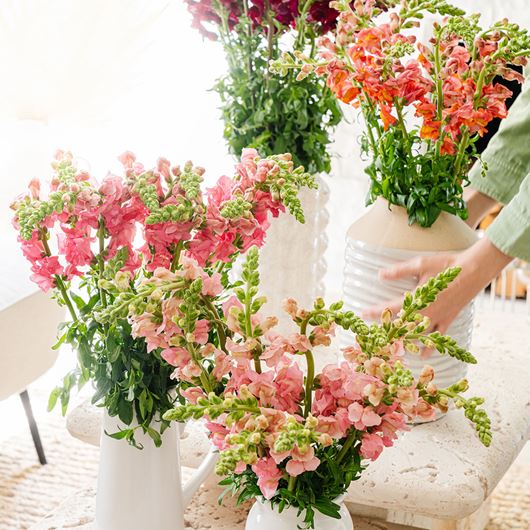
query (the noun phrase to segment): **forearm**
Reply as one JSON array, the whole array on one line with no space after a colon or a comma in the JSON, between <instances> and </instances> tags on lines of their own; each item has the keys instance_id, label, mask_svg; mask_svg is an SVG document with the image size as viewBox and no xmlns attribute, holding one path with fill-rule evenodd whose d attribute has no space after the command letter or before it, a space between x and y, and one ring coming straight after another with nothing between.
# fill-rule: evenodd
<instances>
[{"instance_id":1,"label":"forearm","mask_svg":"<svg viewBox=\"0 0 530 530\"><path fill-rule=\"evenodd\" d=\"M499 275L502 271L513 259L512 257L507 255L500 250L490 241L486 235L474 245L467 250L458 255L455 259L455 265L462 267L462 274L460 275L461 293L464 298L469 301L482 291L491 281Z\"/></svg>"},{"instance_id":2,"label":"forearm","mask_svg":"<svg viewBox=\"0 0 530 530\"><path fill-rule=\"evenodd\" d=\"M480 191L471 188L467 188L464 195L467 204L469 216L466 222L471 228L475 229L494 206L498 204L496 200Z\"/></svg>"}]
</instances>

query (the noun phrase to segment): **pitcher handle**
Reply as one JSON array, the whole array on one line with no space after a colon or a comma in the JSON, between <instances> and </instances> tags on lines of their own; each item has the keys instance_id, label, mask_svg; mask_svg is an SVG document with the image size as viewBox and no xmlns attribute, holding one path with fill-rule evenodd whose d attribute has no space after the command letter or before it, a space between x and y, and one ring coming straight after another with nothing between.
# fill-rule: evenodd
<instances>
[{"instance_id":1,"label":"pitcher handle","mask_svg":"<svg viewBox=\"0 0 530 530\"><path fill-rule=\"evenodd\" d=\"M218 459L218 451L212 446L205 458L193 475L182 488L182 499L183 507L186 508L189 504L193 496L201 485L212 472Z\"/></svg>"}]
</instances>

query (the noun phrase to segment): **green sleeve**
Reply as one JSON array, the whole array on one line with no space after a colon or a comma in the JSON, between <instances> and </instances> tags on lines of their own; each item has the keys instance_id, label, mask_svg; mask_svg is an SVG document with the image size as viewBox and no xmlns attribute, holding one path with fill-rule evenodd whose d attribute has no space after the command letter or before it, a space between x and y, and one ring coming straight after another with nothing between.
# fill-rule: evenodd
<instances>
[{"instance_id":1,"label":"green sleeve","mask_svg":"<svg viewBox=\"0 0 530 530\"><path fill-rule=\"evenodd\" d=\"M512 257L530 261L530 81L527 81L522 92L511 108L508 116L502 124L498 132L492 139L482 157L488 165L487 175L483 178L479 162L474 166L470 174L470 186L506 206L486 232L491 242L504 253Z\"/></svg>"},{"instance_id":2,"label":"green sleeve","mask_svg":"<svg viewBox=\"0 0 530 530\"><path fill-rule=\"evenodd\" d=\"M517 194L525 177L530 173L530 81L528 81L517 99L509 111L509 115L503 122L498 132L492 139L482 156L488 167L487 174L484 178L481 174L481 165L478 161L470 172L470 186L503 204L508 204Z\"/></svg>"},{"instance_id":3,"label":"green sleeve","mask_svg":"<svg viewBox=\"0 0 530 530\"><path fill-rule=\"evenodd\" d=\"M530 173L524 179L517 194L503 209L499 215L489 228L486 233L491 242L500 250L511 257L518 258L530 262Z\"/></svg>"}]
</instances>

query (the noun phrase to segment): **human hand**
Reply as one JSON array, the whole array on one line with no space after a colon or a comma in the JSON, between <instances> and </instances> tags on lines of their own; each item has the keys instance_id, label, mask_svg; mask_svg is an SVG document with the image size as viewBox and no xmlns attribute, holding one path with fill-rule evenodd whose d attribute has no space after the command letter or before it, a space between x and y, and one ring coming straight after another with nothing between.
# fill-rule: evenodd
<instances>
[{"instance_id":1,"label":"human hand","mask_svg":"<svg viewBox=\"0 0 530 530\"><path fill-rule=\"evenodd\" d=\"M445 334L448 328L463 308L503 270L513 259L503 253L492 244L486 236L467 250L459 253L443 253L431 256L423 256L401 263L380 271L379 276L382 281L392 281L407 277L415 277L421 285L441 271L451 267L461 267L461 273L437 299L424 313L431 321L432 330ZM398 313L404 299L400 298L372 307L365 311L362 315L368 318L378 318L384 309L389 308L394 313Z\"/></svg>"}]
</instances>

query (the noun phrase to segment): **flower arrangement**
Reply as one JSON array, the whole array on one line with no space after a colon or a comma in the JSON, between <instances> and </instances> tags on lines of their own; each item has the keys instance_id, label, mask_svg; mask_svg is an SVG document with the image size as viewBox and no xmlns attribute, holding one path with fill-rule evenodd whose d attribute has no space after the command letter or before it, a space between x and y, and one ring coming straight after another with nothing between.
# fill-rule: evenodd
<instances>
[{"instance_id":1,"label":"flower arrangement","mask_svg":"<svg viewBox=\"0 0 530 530\"><path fill-rule=\"evenodd\" d=\"M366 171L371 180L369 204L379 197L407 209L410 223L431 227L443 210L466 219L467 211L462 196L470 164L479 157L474 143L486 133L490 121L507 117L506 101L512 93L498 79L523 81L523 76L510 66L525 65L530 52L530 35L515 24L502 20L485 29L479 26L479 15L465 16L465 12L443 0L354 0L339 0L330 3L339 13L335 37L320 38L317 58L295 50L272 63L271 70L285 76L299 69L298 80L313 73L323 79L338 99L361 110L366 127L361 148L370 161ZM427 44L418 43L412 32L428 13L443 15L443 21L434 23L432 37Z\"/></svg>"},{"instance_id":2,"label":"flower arrangement","mask_svg":"<svg viewBox=\"0 0 530 530\"><path fill-rule=\"evenodd\" d=\"M116 313L129 314L138 333L154 346L167 347L162 354L175 368L175 376L181 381L179 392L188 401L163 414L166 420L206 419L211 439L220 452L216 470L224 479L221 483L242 502L254 497L264 497L281 511L287 507L296 507L309 528L313 527L315 510L339 519L339 506L334 502L362 472L367 460L375 460L385 447L392 446L399 433L407 430L407 421L419 417L425 420L435 419L437 409L446 412L452 400L474 424L480 440L488 447L491 440L490 422L479 397L467 399L460 395L468 389L468 382L463 380L443 390L433 383L434 370L427 366L416 381L402 360L404 351L417 352L420 344L468 363L476 363L475 358L449 338L437 332L428 333L429 320L420 314L457 275L459 269L449 269L405 297L403 308L395 318L388 309L383 313L380 324L368 325L351 311L343 311L341 301L328 306L319 298L309 310L301 309L294 299L286 299L284 306L299 331L289 336L275 334L276 317L265 317L260 310L266 301L259 293L258 250L254 247L247 252L241 282L223 291L211 287L212 280L196 264L187 268L186 281L167 270L158 270L131 301L128 294L106 311L110 321ZM316 347L330 345L337 327L353 332L357 339L343 351L344 361L325 366L318 374L315 367ZM155 332L153 324L174 314L178 306L180 334L170 326ZM299 365L304 358L306 370Z\"/></svg>"},{"instance_id":3,"label":"flower arrangement","mask_svg":"<svg viewBox=\"0 0 530 530\"><path fill-rule=\"evenodd\" d=\"M316 37L334 29L338 12L330 8L327 0L187 0L194 26L207 38L221 41L227 59L228 71L213 87L220 95L222 116L225 124L224 136L232 153L239 156L243 147L252 146L265 155L290 151L296 164L301 164L312 174L330 171L330 156L327 150L330 139L329 133L341 118L341 113L337 102L323 80L309 77L297 84L294 74L281 78L269 74L268 63L278 58L284 41L293 41L295 49L306 52L310 57L314 54Z\"/></svg>"},{"instance_id":4,"label":"flower arrangement","mask_svg":"<svg viewBox=\"0 0 530 530\"><path fill-rule=\"evenodd\" d=\"M120 157L124 170L123 176L109 174L99 183L85 171L78 169L70 153L58 152L53 163L55 174L46 193L37 179L31 181L28 194L14 201L14 223L24 255L31 262L32 278L44 292L52 289L57 302L68 309L72 320L63 324L57 347L64 342L71 344L78 355L78 368L64 377L63 384L52 392L48 407L53 408L59 399L65 414L71 390L92 380L95 387L93 401L131 427L111 435L135 445L134 430L142 428L159 446L160 436L168 424L161 416L174 405L178 383L174 371L172 342L195 332L197 342L206 344L218 318L193 322L180 322L179 301L167 298L167 279L173 288L186 286L199 270L202 290L194 295L201 297L220 293L229 284L228 273L236 257L252 247L262 246L271 216L277 216L287 208L300 222L304 221L297 193L302 186L315 187L314 181L301 167L295 168L288 154L259 158L255 150L245 150L233 178L223 176L205 194L201 191L204 169L189 162L180 168L161 158L154 169L146 169L129 151ZM149 294L153 302L133 306L141 315L131 322L125 315L107 317L120 303L127 310L136 297L146 292L152 284L161 286ZM155 297L163 307L162 313L151 314Z\"/></svg>"}]
</instances>

